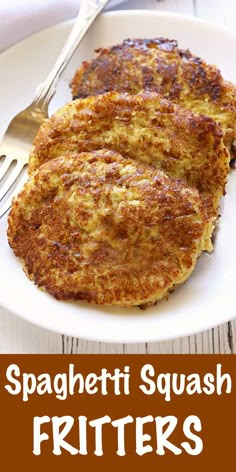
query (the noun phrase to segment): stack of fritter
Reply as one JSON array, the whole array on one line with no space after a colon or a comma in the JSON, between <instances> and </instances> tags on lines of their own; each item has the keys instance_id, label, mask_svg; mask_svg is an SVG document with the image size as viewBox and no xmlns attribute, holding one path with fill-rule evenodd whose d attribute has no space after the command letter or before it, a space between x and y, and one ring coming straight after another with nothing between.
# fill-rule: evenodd
<instances>
[{"instance_id":1,"label":"stack of fritter","mask_svg":"<svg viewBox=\"0 0 236 472\"><path fill-rule=\"evenodd\" d=\"M82 65L72 81L73 96L80 97L59 110L43 124L35 140L29 164L30 179L13 204L9 217L8 239L14 253L22 259L26 273L36 284L60 299L82 299L100 304L127 306L137 305L142 306L152 305L186 280L191 273L201 252L212 250L211 238L218 216L220 200L225 191L230 159L229 150L233 156L236 119L236 100L235 87L223 80L218 70L186 51L179 50L176 42L162 39L126 41L121 45L100 51L97 58Z\"/></svg>"}]
</instances>

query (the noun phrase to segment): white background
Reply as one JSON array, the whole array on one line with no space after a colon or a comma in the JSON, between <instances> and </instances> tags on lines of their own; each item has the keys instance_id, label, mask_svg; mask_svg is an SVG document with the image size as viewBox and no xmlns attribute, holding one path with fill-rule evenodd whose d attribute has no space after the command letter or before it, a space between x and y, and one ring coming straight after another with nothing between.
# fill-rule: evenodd
<instances>
[{"instance_id":1,"label":"white background","mask_svg":"<svg viewBox=\"0 0 236 472\"><path fill-rule=\"evenodd\" d=\"M236 353L236 321L230 322L222 326L203 333L172 341L159 343L125 345L90 342L56 334L32 325L9 313L0 307L0 353ZM179 12L197 16L211 20L218 24L222 24L236 31L236 0L128 0L119 6L119 9L146 8ZM20 26L25 22L29 26L29 20L27 16L35 14L35 3L28 0L10 0L4 3L4 7L0 6L1 25L0 36L5 37L4 42L0 40L0 50L23 36L24 32L31 33L38 29L37 15L30 20L30 30ZM77 0L50 0L47 5L57 4L58 8L54 10L55 14L51 15L48 8L45 26L75 16ZM22 19L16 12L20 4ZM34 4L34 9L30 12L28 6ZM235 62L236 58L232 58L232 67ZM17 29L13 23L17 23ZM117 9L116 6L110 9Z\"/></svg>"}]
</instances>

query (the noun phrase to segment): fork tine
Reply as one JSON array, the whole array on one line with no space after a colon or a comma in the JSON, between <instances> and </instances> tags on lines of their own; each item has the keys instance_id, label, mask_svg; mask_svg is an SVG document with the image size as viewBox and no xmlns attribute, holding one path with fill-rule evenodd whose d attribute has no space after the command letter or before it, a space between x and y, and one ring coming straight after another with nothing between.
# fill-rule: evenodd
<instances>
[{"instance_id":1,"label":"fork tine","mask_svg":"<svg viewBox=\"0 0 236 472\"><path fill-rule=\"evenodd\" d=\"M1 164L0 175L0 182L4 176L12 163L17 159L11 158L10 158L6 156L4 161L2 165Z\"/></svg>"},{"instance_id":2,"label":"fork tine","mask_svg":"<svg viewBox=\"0 0 236 472\"><path fill-rule=\"evenodd\" d=\"M13 195L10 196L12 197L9 197L6 201L0 208L0 220L5 214L10 209Z\"/></svg>"},{"instance_id":3,"label":"fork tine","mask_svg":"<svg viewBox=\"0 0 236 472\"><path fill-rule=\"evenodd\" d=\"M2 200L7 193L11 188L14 183L21 172L25 165L25 163L22 163L18 161L16 166L5 183L2 187L0 193L0 201Z\"/></svg>"},{"instance_id":4,"label":"fork tine","mask_svg":"<svg viewBox=\"0 0 236 472\"><path fill-rule=\"evenodd\" d=\"M22 188L22 182L20 182L13 192L10 195L0 207L0 220L10 208L12 203L12 199L17 196L19 192Z\"/></svg>"}]
</instances>

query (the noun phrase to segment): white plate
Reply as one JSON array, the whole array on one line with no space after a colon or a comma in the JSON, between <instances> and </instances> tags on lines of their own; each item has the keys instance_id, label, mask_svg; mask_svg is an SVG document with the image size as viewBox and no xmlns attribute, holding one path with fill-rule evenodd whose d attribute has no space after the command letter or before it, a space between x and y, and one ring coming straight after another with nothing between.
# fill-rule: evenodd
<instances>
[{"instance_id":1,"label":"white plate","mask_svg":"<svg viewBox=\"0 0 236 472\"><path fill-rule=\"evenodd\" d=\"M222 219L219 225L214 253L210 255L202 255L193 274L189 280L165 301L160 302L157 306L144 311L137 309L128 309L102 308L84 303L73 304L56 301L50 296L38 290L25 276L19 262L8 247L6 236L6 218L0 221L0 302L3 307L36 324L54 331L78 337L109 342L148 342L178 337L204 330L233 318L236 314L236 252L235 247L236 225L235 211L236 193L236 172L230 176ZM181 47L190 48L195 53L218 65L226 78L236 82L235 58L236 36L218 27L197 19L175 14L145 11L128 11L103 14L90 31L65 73L59 85L57 94L51 105L51 112L71 98L68 84L75 70L84 59L92 57L94 48L111 45L129 37L154 37L161 36L178 39ZM22 108L33 97L36 86L46 76L56 57L72 24L65 23L35 35L5 52L0 58L0 90L1 132L11 116Z\"/></svg>"}]
</instances>

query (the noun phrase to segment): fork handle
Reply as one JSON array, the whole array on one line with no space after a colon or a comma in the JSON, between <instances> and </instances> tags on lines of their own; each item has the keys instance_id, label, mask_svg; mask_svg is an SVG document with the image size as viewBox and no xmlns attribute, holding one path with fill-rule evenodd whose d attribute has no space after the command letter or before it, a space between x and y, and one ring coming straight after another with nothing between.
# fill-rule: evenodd
<instances>
[{"instance_id":1,"label":"fork handle","mask_svg":"<svg viewBox=\"0 0 236 472\"><path fill-rule=\"evenodd\" d=\"M56 62L45 81L38 87L35 98L33 103L41 110L47 110L50 101L56 91L56 86L59 78L66 67L78 46L84 37L87 31L98 15L109 2L111 0L82 0L79 12L74 25L58 58Z\"/></svg>"}]
</instances>

